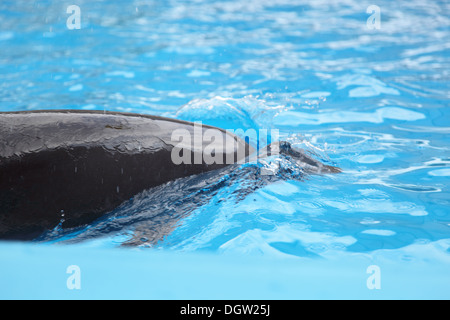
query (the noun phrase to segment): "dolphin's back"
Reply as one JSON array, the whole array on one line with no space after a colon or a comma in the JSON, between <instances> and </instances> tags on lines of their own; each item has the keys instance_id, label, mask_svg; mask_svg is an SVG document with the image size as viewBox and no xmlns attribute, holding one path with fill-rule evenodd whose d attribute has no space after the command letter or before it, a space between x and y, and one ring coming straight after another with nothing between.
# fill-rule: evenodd
<instances>
[{"instance_id":1,"label":"dolphin's back","mask_svg":"<svg viewBox=\"0 0 450 320\"><path fill-rule=\"evenodd\" d=\"M0 239L31 239L45 231L59 226L68 227L78 226L92 221L142 191L175 179L220 168L227 164L186 163L176 164L172 158L172 150L176 144L172 140L172 134L177 130L195 137L199 132L193 123L158 117L132 114L89 111L37 111L31 112L0 113ZM240 139L221 129L202 126L200 134L207 130L214 130L215 135L222 135L224 142L231 137L234 141L233 148L224 148L223 144L215 146L215 152L222 153L224 157L230 154L238 161L243 147L247 156L250 151L248 146ZM186 149L192 153L192 159L203 152L206 145L211 146L211 142L203 142Z\"/></svg>"}]
</instances>

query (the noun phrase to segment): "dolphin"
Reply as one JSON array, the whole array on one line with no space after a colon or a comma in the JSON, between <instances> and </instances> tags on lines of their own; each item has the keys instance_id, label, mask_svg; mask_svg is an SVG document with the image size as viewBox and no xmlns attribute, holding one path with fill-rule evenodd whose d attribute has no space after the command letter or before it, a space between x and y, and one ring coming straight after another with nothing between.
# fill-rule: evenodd
<instances>
[{"instance_id":1,"label":"dolphin","mask_svg":"<svg viewBox=\"0 0 450 320\"><path fill-rule=\"evenodd\" d=\"M128 113L100 111L65 110L42 110L40 111L0 112L0 239L15 240L31 240L56 227L71 228L90 223L142 192L176 179L197 175L240 163L256 152L254 148L237 136L223 129L204 125L199 128L195 123L156 116ZM284 142L278 145L280 151L295 158L309 171L315 173L329 173L340 172L338 168L325 165L302 152L291 148L290 144ZM174 161L174 152L179 144L175 141L173 133L179 131L192 135L194 142L197 136L212 132L216 139L191 143L184 141L182 151L183 158L198 159L194 163ZM227 159L228 161L207 162L203 156L206 149L213 152L215 159ZM266 150L270 156L270 145Z\"/></svg>"}]
</instances>

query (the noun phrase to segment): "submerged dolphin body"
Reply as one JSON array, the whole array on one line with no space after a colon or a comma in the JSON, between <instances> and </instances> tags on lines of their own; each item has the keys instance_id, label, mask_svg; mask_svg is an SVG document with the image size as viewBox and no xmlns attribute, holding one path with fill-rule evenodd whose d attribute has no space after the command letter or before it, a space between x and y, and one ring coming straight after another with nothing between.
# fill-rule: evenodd
<instances>
[{"instance_id":1,"label":"submerged dolphin body","mask_svg":"<svg viewBox=\"0 0 450 320\"><path fill-rule=\"evenodd\" d=\"M214 170L228 166L229 162L208 164L203 160L199 163L185 163L177 164L173 161L172 154L175 144L172 140L173 131L182 129L193 136L200 134L193 123L154 116L96 111L55 110L22 112L0 113L0 239L28 240L56 227L69 228L89 223L112 210L142 191L161 185L169 181ZM238 162L256 151L238 137L224 130L202 125L200 135L207 130L222 137L221 141L233 141L232 148L213 141L202 141L200 145L185 145L183 151L191 153L192 158L201 159L206 147L213 149L215 155ZM311 171L317 173L337 172L334 167L327 166L302 154L284 143L279 146L282 152L294 156Z\"/></svg>"}]
</instances>

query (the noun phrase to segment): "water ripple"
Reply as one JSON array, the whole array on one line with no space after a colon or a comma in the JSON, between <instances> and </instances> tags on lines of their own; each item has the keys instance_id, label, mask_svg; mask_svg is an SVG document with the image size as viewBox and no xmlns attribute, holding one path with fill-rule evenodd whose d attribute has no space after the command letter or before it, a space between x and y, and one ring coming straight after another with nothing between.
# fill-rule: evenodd
<instances>
[{"instance_id":1,"label":"water ripple","mask_svg":"<svg viewBox=\"0 0 450 320\"><path fill-rule=\"evenodd\" d=\"M82 30L67 30L65 4L52 1L17 1L0 1L0 110L61 109L109 110L161 115L232 129L279 129L281 137L326 163L339 165L344 173L332 176L305 176L299 167L285 158L274 159L239 170L236 174L181 181L146 192L91 226L77 230L51 232L41 241L69 243L83 241L103 246L134 246L193 251L206 250L224 253L259 254L286 258L343 256L347 253L364 253L406 261L436 257L448 263L449 202L450 194L448 181L450 161L449 65L450 8L445 1L378 1L382 14L381 29L368 30L366 8L372 3L356 1L257 0L241 1L141 1L76 1L82 10ZM272 180L257 174L262 169L276 173Z\"/></svg>"}]
</instances>

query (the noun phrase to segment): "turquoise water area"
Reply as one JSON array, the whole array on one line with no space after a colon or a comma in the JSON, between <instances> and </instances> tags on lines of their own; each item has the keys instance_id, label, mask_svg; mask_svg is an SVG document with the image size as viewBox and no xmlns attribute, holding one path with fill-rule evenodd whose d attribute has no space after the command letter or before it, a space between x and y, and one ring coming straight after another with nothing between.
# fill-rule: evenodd
<instances>
[{"instance_id":1,"label":"turquoise water area","mask_svg":"<svg viewBox=\"0 0 450 320\"><path fill-rule=\"evenodd\" d=\"M450 298L450 85L450 5L448 1L376 1L381 14L366 10L373 2L349 0L337 1L250 0L246 1L179 1L75 1L80 11L80 29L70 29L68 8L74 1L16 1L0 2L0 111L51 109L107 110L159 115L231 129L278 129L281 137L327 163L339 166L344 172L334 175L306 175L287 158L269 159L266 168L280 167L270 179L255 173L256 164L244 166L207 184L205 197L200 195L203 189L187 190L191 180L176 182L145 192L95 223L75 230L54 229L31 243L0 243L0 297L46 298L137 297L164 298L346 298ZM68 290L65 285L67 265L79 264L84 278L82 290ZM374 264L381 268L382 289L369 289L367 267ZM370 19L379 19L379 28L375 28ZM161 234L158 223L167 227Z\"/></svg>"}]
</instances>

